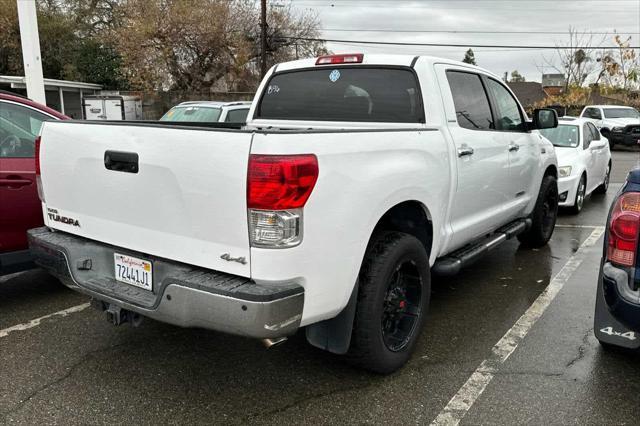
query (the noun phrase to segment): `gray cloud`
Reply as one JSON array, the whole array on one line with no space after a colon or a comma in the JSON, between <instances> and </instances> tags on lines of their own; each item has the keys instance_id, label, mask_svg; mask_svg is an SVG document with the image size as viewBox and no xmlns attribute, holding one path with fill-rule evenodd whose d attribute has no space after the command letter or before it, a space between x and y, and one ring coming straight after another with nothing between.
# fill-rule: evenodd
<instances>
[{"instance_id":1,"label":"gray cloud","mask_svg":"<svg viewBox=\"0 0 640 426\"><path fill-rule=\"evenodd\" d=\"M296 8L311 9L317 12L323 28L323 37L332 39L432 43L527 45L551 45L568 42L568 35L536 34L463 34L439 33L360 32L327 31L333 29L365 30L369 29L451 31L548 31L565 32L571 26L579 31L612 32L616 29L620 34L640 33L640 0L510 0L427 0L421 1L363 0L290 0L290 4ZM473 48L479 65L499 75L516 69L530 81L540 81L540 72L536 66L543 63L542 56L553 57L554 51L529 50L525 51L482 48ZM376 46L338 43L329 43L329 48L335 52L401 53L439 56L459 60L463 58L466 48L435 47ZM612 37L597 35L593 40L610 47ZM633 34L634 45L640 45L640 34Z\"/></svg>"}]
</instances>

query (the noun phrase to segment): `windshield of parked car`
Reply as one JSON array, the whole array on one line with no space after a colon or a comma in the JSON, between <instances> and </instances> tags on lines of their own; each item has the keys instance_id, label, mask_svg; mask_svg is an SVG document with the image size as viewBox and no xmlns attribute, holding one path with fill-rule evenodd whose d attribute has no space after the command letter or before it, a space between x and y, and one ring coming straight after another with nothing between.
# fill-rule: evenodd
<instances>
[{"instance_id":1,"label":"windshield of parked car","mask_svg":"<svg viewBox=\"0 0 640 426\"><path fill-rule=\"evenodd\" d=\"M398 68L378 68L358 66L356 67L327 67L279 73L272 77L266 86L257 110L256 118L269 119L323 121L372 122L391 122L420 123L424 122L424 116L418 83L414 73L410 69Z\"/></svg>"},{"instance_id":2,"label":"windshield of parked car","mask_svg":"<svg viewBox=\"0 0 640 426\"><path fill-rule=\"evenodd\" d=\"M633 108L604 108L604 114L606 118L640 118L640 113Z\"/></svg>"},{"instance_id":3,"label":"windshield of parked car","mask_svg":"<svg viewBox=\"0 0 640 426\"><path fill-rule=\"evenodd\" d=\"M216 107L202 106L176 106L167 112L159 121L172 121L195 122L217 122L221 114L221 109Z\"/></svg>"},{"instance_id":4,"label":"windshield of parked car","mask_svg":"<svg viewBox=\"0 0 640 426\"><path fill-rule=\"evenodd\" d=\"M580 144L579 127L575 125L559 124L559 126L555 128L543 129L539 132L550 141L551 141L554 146L559 147L576 147Z\"/></svg>"}]
</instances>

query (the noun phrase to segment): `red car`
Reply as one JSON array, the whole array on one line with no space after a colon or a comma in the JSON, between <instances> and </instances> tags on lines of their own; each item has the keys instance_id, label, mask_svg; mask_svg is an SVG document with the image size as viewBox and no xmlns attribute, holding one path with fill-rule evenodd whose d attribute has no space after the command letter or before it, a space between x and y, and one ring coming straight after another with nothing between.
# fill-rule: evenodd
<instances>
[{"instance_id":1,"label":"red car","mask_svg":"<svg viewBox=\"0 0 640 426\"><path fill-rule=\"evenodd\" d=\"M32 266L28 248L26 230L43 225L42 210L37 191L35 172L34 149L35 140L44 121L69 119L70 118L48 107L16 95L0 92L0 275L11 273L26 269Z\"/></svg>"}]
</instances>

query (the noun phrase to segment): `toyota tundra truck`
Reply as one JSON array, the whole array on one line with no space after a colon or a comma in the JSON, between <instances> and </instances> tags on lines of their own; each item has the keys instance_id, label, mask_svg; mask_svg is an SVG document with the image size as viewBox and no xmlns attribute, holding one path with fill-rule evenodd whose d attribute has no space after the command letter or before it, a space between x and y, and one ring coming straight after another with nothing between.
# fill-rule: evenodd
<instances>
[{"instance_id":1,"label":"toyota tundra truck","mask_svg":"<svg viewBox=\"0 0 640 426\"><path fill-rule=\"evenodd\" d=\"M37 170L45 227L29 231L30 245L38 264L61 279L69 287L87 295L115 323L139 323L143 316L183 327L199 327L279 343L302 327L310 344L340 355L371 371L389 374L407 362L423 328L430 298L430 273L452 275L502 242L515 237L530 247L542 246L550 239L555 225L558 200L556 158L553 145L535 130L558 125L554 110L536 110L531 121L511 91L497 76L472 65L430 57L348 54L301 60L274 65L260 85L243 128L218 123L73 121L45 123L37 145Z\"/></svg>"}]
</instances>

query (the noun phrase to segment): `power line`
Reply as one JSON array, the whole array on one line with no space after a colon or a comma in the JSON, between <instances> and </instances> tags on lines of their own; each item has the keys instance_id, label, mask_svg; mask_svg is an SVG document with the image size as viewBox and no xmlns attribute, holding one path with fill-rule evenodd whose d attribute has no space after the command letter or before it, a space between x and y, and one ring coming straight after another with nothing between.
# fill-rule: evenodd
<instances>
[{"instance_id":1,"label":"power line","mask_svg":"<svg viewBox=\"0 0 640 426\"><path fill-rule=\"evenodd\" d=\"M533 49L542 50L563 48L563 46L538 46L516 45L503 45L481 44L438 43L423 43L401 42L377 41L353 40L328 39L301 37L290 37L284 36L280 38L294 40L323 42L346 43L372 45L416 46L443 47L487 48L510 49L519 49L528 50ZM570 46L574 49L583 49L588 50L599 49L602 47L586 46ZM640 49L638 46L629 46L628 49ZM610 48L615 48L617 47L611 46Z\"/></svg>"},{"instance_id":2,"label":"power line","mask_svg":"<svg viewBox=\"0 0 640 426\"><path fill-rule=\"evenodd\" d=\"M370 32L393 33L436 33L459 34L539 34L562 35L568 35L570 31L500 31L478 30L419 30L415 29L405 30L381 29L345 29L327 28L320 31L329 32ZM617 31L603 32L585 31L584 35L613 35L617 34L624 35L640 35L640 32L628 32L616 30Z\"/></svg>"}]
</instances>

